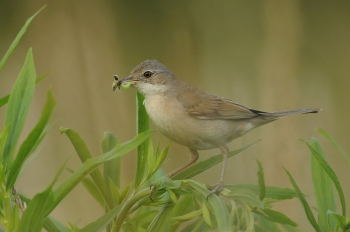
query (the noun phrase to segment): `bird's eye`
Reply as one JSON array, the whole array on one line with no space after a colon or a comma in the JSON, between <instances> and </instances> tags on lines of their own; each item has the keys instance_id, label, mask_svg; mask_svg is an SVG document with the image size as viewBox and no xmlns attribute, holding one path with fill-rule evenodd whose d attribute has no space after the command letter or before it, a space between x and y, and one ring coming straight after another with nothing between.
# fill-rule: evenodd
<instances>
[{"instance_id":1,"label":"bird's eye","mask_svg":"<svg viewBox=\"0 0 350 232\"><path fill-rule=\"evenodd\" d=\"M152 76L154 74L150 71L145 71L147 72L144 72L143 76L144 74L144 77L148 78Z\"/></svg>"}]
</instances>

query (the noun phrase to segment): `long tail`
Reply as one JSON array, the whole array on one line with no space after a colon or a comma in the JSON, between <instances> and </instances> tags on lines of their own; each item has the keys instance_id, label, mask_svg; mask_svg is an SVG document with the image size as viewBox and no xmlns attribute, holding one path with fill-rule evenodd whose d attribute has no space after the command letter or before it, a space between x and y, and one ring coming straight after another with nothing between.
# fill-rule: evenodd
<instances>
[{"instance_id":1,"label":"long tail","mask_svg":"<svg viewBox=\"0 0 350 232\"><path fill-rule=\"evenodd\" d=\"M322 109L312 108L308 108L310 109L305 109L291 110L275 112L264 112L256 111L257 114L260 115L269 120L274 120L285 117L298 114L319 113L318 112Z\"/></svg>"}]
</instances>

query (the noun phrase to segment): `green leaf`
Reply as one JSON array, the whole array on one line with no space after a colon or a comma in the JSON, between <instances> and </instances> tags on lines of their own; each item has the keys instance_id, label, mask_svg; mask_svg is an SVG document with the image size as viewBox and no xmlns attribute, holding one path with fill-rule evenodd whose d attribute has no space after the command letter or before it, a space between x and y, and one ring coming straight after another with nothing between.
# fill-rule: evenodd
<instances>
[{"instance_id":1,"label":"green leaf","mask_svg":"<svg viewBox=\"0 0 350 232\"><path fill-rule=\"evenodd\" d=\"M202 208L203 218L204 220L210 228L213 228L213 223L211 217L209 208L207 207L205 203L202 204Z\"/></svg>"},{"instance_id":2,"label":"green leaf","mask_svg":"<svg viewBox=\"0 0 350 232\"><path fill-rule=\"evenodd\" d=\"M175 218L182 215L186 215L186 214L191 212L194 208L192 200L192 195L186 195L179 199L177 203L173 209L172 214L172 220L173 220L169 228L169 231L167 232L175 232L179 224L179 222L178 221L174 221Z\"/></svg>"},{"instance_id":3,"label":"green leaf","mask_svg":"<svg viewBox=\"0 0 350 232\"><path fill-rule=\"evenodd\" d=\"M169 143L168 145L166 145L160 154L157 158L154 170L153 169L153 173L157 171L162 165L168 154L168 152L170 147Z\"/></svg>"},{"instance_id":4,"label":"green leaf","mask_svg":"<svg viewBox=\"0 0 350 232\"><path fill-rule=\"evenodd\" d=\"M3 158L3 154L6 142L8 137L9 125L9 124L5 126L2 131L0 135L0 163L2 163Z\"/></svg>"},{"instance_id":5,"label":"green leaf","mask_svg":"<svg viewBox=\"0 0 350 232\"><path fill-rule=\"evenodd\" d=\"M272 222L275 222L284 225L289 225L294 227L298 226L297 223L296 223L288 217L282 213L266 208L261 210L265 213L263 214L259 214L259 215Z\"/></svg>"},{"instance_id":6,"label":"green leaf","mask_svg":"<svg viewBox=\"0 0 350 232\"><path fill-rule=\"evenodd\" d=\"M17 35L15 39L10 46L8 50L1 61L0 62L0 73L3 68L11 54L12 54L14 50L18 44L20 40L26 31L26 30L33 19L45 6L43 7L31 17L27 20L25 24Z\"/></svg>"},{"instance_id":7,"label":"green leaf","mask_svg":"<svg viewBox=\"0 0 350 232\"><path fill-rule=\"evenodd\" d=\"M350 164L350 158L348 154L346 152L336 141L329 133L322 129L318 129L317 131L327 138L330 143L331 141L331 143L340 153L348 164Z\"/></svg>"},{"instance_id":8,"label":"green leaf","mask_svg":"<svg viewBox=\"0 0 350 232\"><path fill-rule=\"evenodd\" d=\"M42 231L42 228L45 220L55 205L54 198L54 193L52 189L54 184L56 183L58 177L61 173L68 160L62 166L56 175L54 179L50 185L45 191L34 196L33 200L30 201L27 208L24 212L19 225L18 231L25 232L38 232Z\"/></svg>"},{"instance_id":9,"label":"green leaf","mask_svg":"<svg viewBox=\"0 0 350 232\"><path fill-rule=\"evenodd\" d=\"M207 224L204 221L202 217L200 218L196 221L186 227L181 231L183 232L202 232L209 231L208 228Z\"/></svg>"},{"instance_id":10,"label":"green leaf","mask_svg":"<svg viewBox=\"0 0 350 232\"><path fill-rule=\"evenodd\" d=\"M7 104L10 96L10 94L8 94L8 95L0 99L0 109L3 105ZM37 78L35 83L37 84L43 80L43 79L49 75L49 73L47 73Z\"/></svg>"},{"instance_id":11,"label":"green leaf","mask_svg":"<svg viewBox=\"0 0 350 232\"><path fill-rule=\"evenodd\" d=\"M46 231L53 232L69 232L68 229L59 222L53 218L49 216L44 220L44 224L43 227Z\"/></svg>"},{"instance_id":12,"label":"green leaf","mask_svg":"<svg viewBox=\"0 0 350 232\"><path fill-rule=\"evenodd\" d=\"M147 231L167 231L167 227L169 222L170 222L170 219L174 205L173 203L169 203L165 205L162 208L151 223L147 229Z\"/></svg>"},{"instance_id":13,"label":"green leaf","mask_svg":"<svg viewBox=\"0 0 350 232\"><path fill-rule=\"evenodd\" d=\"M0 99L0 108L6 104L7 104L10 96L10 94L9 94L4 97ZM37 84L42 81L45 77L49 75L47 72L46 74L45 74L41 76L36 79L36 84Z\"/></svg>"},{"instance_id":14,"label":"green leaf","mask_svg":"<svg viewBox=\"0 0 350 232\"><path fill-rule=\"evenodd\" d=\"M257 173L258 177L259 189L260 190L259 197L260 200L263 200L265 197L266 192L265 187L264 173L263 168L260 162L256 159L257 164L259 169Z\"/></svg>"},{"instance_id":15,"label":"green leaf","mask_svg":"<svg viewBox=\"0 0 350 232\"><path fill-rule=\"evenodd\" d=\"M11 162L17 143L25 122L30 106L34 92L35 86L35 77L36 77L34 64L33 60L32 49L29 49L25 62L15 83L11 93L6 111L5 121L5 125L10 124L8 138L4 151L4 163Z\"/></svg>"},{"instance_id":16,"label":"green leaf","mask_svg":"<svg viewBox=\"0 0 350 232\"><path fill-rule=\"evenodd\" d=\"M172 177L173 180L179 180L188 179L198 175L216 165L222 162L223 158L221 154L210 157L206 160L197 163L187 168L183 171L179 173ZM241 152L258 142L260 140L258 140L240 149L233 151L229 152L228 157L229 158Z\"/></svg>"},{"instance_id":17,"label":"green leaf","mask_svg":"<svg viewBox=\"0 0 350 232\"><path fill-rule=\"evenodd\" d=\"M261 231L266 232L264 231L273 232L282 232L275 223L272 222L262 217L258 217L259 226L262 226L256 231Z\"/></svg>"},{"instance_id":18,"label":"green leaf","mask_svg":"<svg viewBox=\"0 0 350 232\"><path fill-rule=\"evenodd\" d=\"M192 180L185 180L187 181L183 181L183 183L188 183L195 190L205 199L208 197L208 201L213 210L216 220L219 231L232 231L232 222L230 218L228 210L225 204L220 198L220 197L215 194L208 196L209 192L209 190L203 185L196 182Z\"/></svg>"},{"instance_id":19,"label":"green leaf","mask_svg":"<svg viewBox=\"0 0 350 232\"><path fill-rule=\"evenodd\" d=\"M103 174L104 179L108 189L110 189L109 185L109 181L112 180L116 186L120 187L120 183L121 169L120 164L121 160L120 158L116 158L116 159L111 160L104 163ZM115 147L120 144L119 140L113 134L109 132L105 132L105 136L102 142L102 148L103 154L107 153Z\"/></svg>"},{"instance_id":20,"label":"green leaf","mask_svg":"<svg viewBox=\"0 0 350 232\"><path fill-rule=\"evenodd\" d=\"M28 207L24 212L18 231L25 232L36 232L36 231L40 232L42 229L44 221L48 214L48 208L50 208L50 206L54 204L54 198L52 190L52 186L51 186L43 192L35 196L28 206Z\"/></svg>"},{"instance_id":21,"label":"green leaf","mask_svg":"<svg viewBox=\"0 0 350 232\"><path fill-rule=\"evenodd\" d=\"M265 193L265 198L269 198L279 200L283 200L292 199L298 196L295 190L287 188L281 188L273 186L265 186L266 194ZM231 190L235 188L245 188L250 190L254 192L258 195L260 194L260 188L258 185L246 184L234 184L232 185L225 185L225 188Z\"/></svg>"},{"instance_id":22,"label":"green leaf","mask_svg":"<svg viewBox=\"0 0 350 232\"><path fill-rule=\"evenodd\" d=\"M149 145L148 141L146 141L138 147L137 156L136 172L135 181L135 188L137 188L141 182L143 178L145 172L147 160L148 145ZM144 100L144 96L137 91L137 134L144 132L149 130L149 119L145 108L143 104Z\"/></svg>"},{"instance_id":23,"label":"green leaf","mask_svg":"<svg viewBox=\"0 0 350 232\"><path fill-rule=\"evenodd\" d=\"M61 184L54 192L55 205L49 210L53 210L56 205L87 175L104 162L108 161L126 154L135 148L140 144L150 137L153 131L149 131L140 134L131 140L121 144L105 154L101 156L89 159L85 161L83 165L79 168L71 175L61 183ZM76 133L70 129L66 129L62 128L61 131L66 134ZM70 141L75 144L81 142L74 139Z\"/></svg>"},{"instance_id":24,"label":"green leaf","mask_svg":"<svg viewBox=\"0 0 350 232\"><path fill-rule=\"evenodd\" d=\"M198 210L190 212L187 213L179 216L173 217L170 219L173 221L177 221L181 222L191 220L202 215L203 214L203 210L201 209Z\"/></svg>"},{"instance_id":25,"label":"green leaf","mask_svg":"<svg viewBox=\"0 0 350 232\"><path fill-rule=\"evenodd\" d=\"M110 178L109 183L109 185L110 191L113 197L113 199L115 203L115 205L119 205L122 201L124 199L121 199L121 195L120 190Z\"/></svg>"},{"instance_id":26,"label":"green leaf","mask_svg":"<svg viewBox=\"0 0 350 232\"><path fill-rule=\"evenodd\" d=\"M99 218L94 222L90 223L80 230L80 232L97 232L101 231L106 228L107 225L117 216L120 211L122 207L122 205L120 205L118 206L104 214L103 216Z\"/></svg>"},{"instance_id":27,"label":"green leaf","mask_svg":"<svg viewBox=\"0 0 350 232\"><path fill-rule=\"evenodd\" d=\"M103 207L105 206L105 202L103 197L101 193L94 182L90 179L88 178L84 178L82 181L82 183L84 186L95 200L98 202L101 207Z\"/></svg>"},{"instance_id":28,"label":"green leaf","mask_svg":"<svg viewBox=\"0 0 350 232\"><path fill-rule=\"evenodd\" d=\"M231 187L228 192L224 191L222 191L221 194L241 204L247 204L252 208L260 208L260 209L264 207L263 203L254 192L250 190L245 188L241 188L235 187L236 188ZM227 188L225 186L225 188L224 190Z\"/></svg>"},{"instance_id":29,"label":"green leaf","mask_svg":"<svg viewBox=\"0 0 350 232\"><path fill-rule=\"evenodd\" d=\"M149 139L148 151L147 156L148 169L147 174L148 177L152 175L153 173L154 168L155 170L155 163L156 161L155 156L153 152L153 148L152 139ZM159 143L158 146L159 148Z\"/></svg>"},{"instance_id":30,"label":"green leaf","mask_svg":"<svg viewBox=\"0 0 350 232\"><path fill-rule=\"evenodd\" d=\"M10 94L0 99L0 109L3 105L7 104L8 100L9 100Z\"/></svg>"},{"instance_id":31,"label":"green leaf","mask_svg":"<svg viewBox=\"0 0 350 232\"><path fill-rule=\"evenodd\" d=\"M82 162L84 163L88 160L93 158L90 152L85 143L78 133L77 133L73 130L69 129L65 130L63 129L68 138L69 138L77 153ZM109 193L107 186L103 177L99 169L96 169L91 172L90 176L91 176L94 182L101 193L109 209L113 208L114 206L112 198L110 194Z\"/></svg>"},{"instance_id":32,"label":"green leaf","mask_svg":"<svg viewBox=\"0 0 350 232\"><path fill-rule=\"evenodd\" d=\"M328 175L333 182L338 192L342 208L342 215L345 216L346 216L346 206L344 194L339 181L335 173L319 152L312 146L307 142L306 141L302 141L306 143L310 150L312 154L316 159L319 163L320 165Z\"/></svg>"},{"instance_id":33,"label":"green leaf","mask_svg":"<svg viewBox=\"0 0 350 232\"><path fill-rule=\"evenodd\" d=\"M49 120L55 107L56 103L51 91L51 89L47 95L47 99L44 107L42 111L41 117L40 119L34 128L30 133L26 139L22 144L16 157L12 165L11 166L8 178L7 185L7 190L11 188L14 184L17 178L24 163L34 150Z\"/></svg>"},{"instance_id":34,"label":"green leaf","mask_svg":"<svg viewBox=\"0 0 350 232\"><path fill-rule=\"evenodd\" d=\"M175 205L178 201L176 194L172 191L170 189L166 188L167 191L169 195L169 197L172 201Z\"/></svg>"},{"instance_id":35,"label":"green leaf","mask_svg":"<svg viewBox=\"0 0 350 232\"><path fill-rule=\"evenodd\" d=\"M316 200L318 212L318 222L323 231L328 231L328 229L335 228L335 221L331 219L327 220L327 210L335 211L336 209L335 197L334 195L332 181L314 156L311 156L311 160L312 176L314 188L314 192ZM312 140L312 145L322 158L326 161L324 154L317 140L314 137Z\"/></svg>"},{"instance_id":36,"label":"green leaf","mask_svg":"<svg viewBox=\"0 0 350 232\"><path fill-rule=\"evenodd\" d=\"M341 215L337 214L330 210L327 211L327 216L330 215L334 216L333 217L336 221L337 226L342 229L341 230L341 231L345 231L346 217L345 217Z\"/></svg>"},{"instance_id":37,"label":"green leaf","mask_svg":"<svg viewBox=\"0 0 350 232\"><path fill-rule=\"evenodd\" d=\"M284 169L288 176L290 181L298 195L298 197L303 207L307 217L309 221L315 230L317 232L321 232L321 230L318 224L317 223L315 218L311 210L309 205L306 200L304 195L299 188L296 183L294 179L288 171L284 168Z\"/></svg>"}]
</instances>

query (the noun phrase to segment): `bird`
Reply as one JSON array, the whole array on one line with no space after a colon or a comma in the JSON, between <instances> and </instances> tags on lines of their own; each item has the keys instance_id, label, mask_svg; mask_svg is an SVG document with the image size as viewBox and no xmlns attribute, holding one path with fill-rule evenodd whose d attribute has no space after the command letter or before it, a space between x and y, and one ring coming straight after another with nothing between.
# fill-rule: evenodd
<instances>
[{"instance_id":1,"label":"bird","mask_svg":"<svg viewBox=\"0 0 350 232\"><path fill-rule=\"evenodd\" d=\"M168 174L169 179L196 162L199 158L198 150L204 150L216 148L220 149L223 156L222 168L220 178L217 184L212 185L208 196L214 194L218 194L224 189L224 177L229 150L227 144L233 140L243 135L257 127L284 117L299 114L317 113L320 109L316 108L312 108L271 112L266 112L249 108L244 106L229 99L211 94L197 87L184 82L176 78L172 71L156 60L145 60L133 69L128 77L120 80L115 75L112 88L114 91L121 86L131 86L137 89L144 97L144 106L149 117L157 129L166 137L175 142L188 148L190 153L190 160L186 163Z\"/></svg>"}]
</instances>

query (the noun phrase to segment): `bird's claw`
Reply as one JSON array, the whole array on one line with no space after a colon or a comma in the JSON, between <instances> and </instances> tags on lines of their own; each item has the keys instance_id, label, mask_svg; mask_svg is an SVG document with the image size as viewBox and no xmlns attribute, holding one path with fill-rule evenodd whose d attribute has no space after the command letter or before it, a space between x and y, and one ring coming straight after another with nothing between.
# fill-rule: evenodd
<instances>
[{"instance_id":1,"label":"bird's claw","mask_svg":"<svg viewBox=\"0 0 350 232\"><path fill-rule=\"evenodd\" d=\"M224 182L223 181L219 181L219 183L215 184L211 186L210 185L210 190L211 190L208 195L207 198L207 200L209 196L214 194L219 195L221 191L222 191L224 186Z\"/></svg>"}]
</instances>

